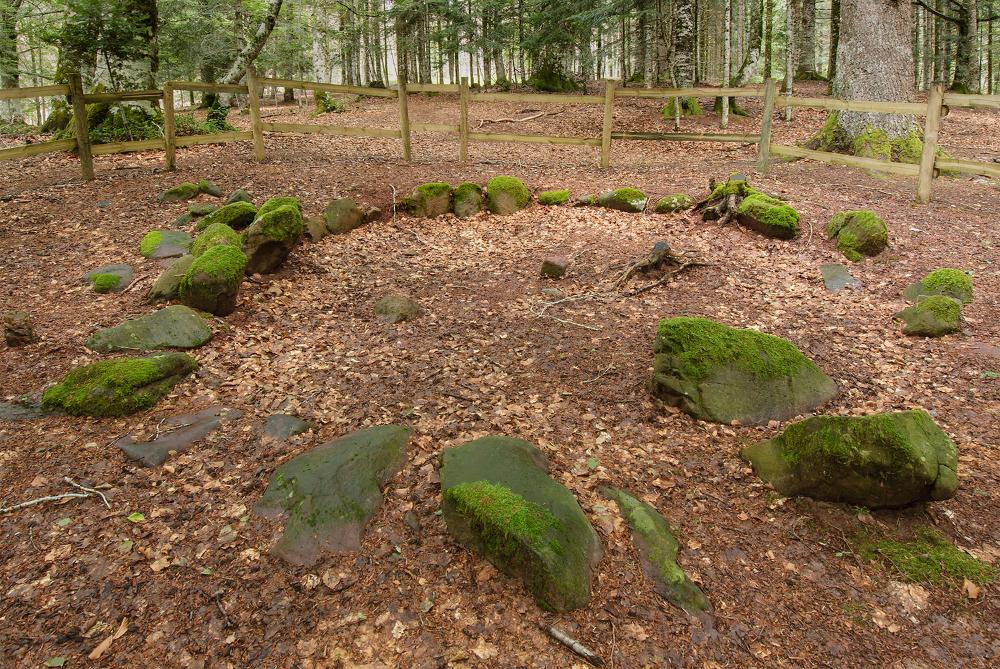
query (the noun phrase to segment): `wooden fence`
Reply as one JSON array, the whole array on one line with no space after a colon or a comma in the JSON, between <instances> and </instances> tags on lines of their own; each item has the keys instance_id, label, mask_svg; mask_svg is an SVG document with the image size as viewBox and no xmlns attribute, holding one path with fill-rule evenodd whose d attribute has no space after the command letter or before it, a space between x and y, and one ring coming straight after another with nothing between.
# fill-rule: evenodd
<instances>
[{"instance_id":1,"label":"wooden fence","mask_svg":"<svg viewBox=\"0 0 1000 669\"><path fill-rule=\"evenodd\" d=\"M0 100L68 95L73 104L76 140L57 140L0 150L0 161L76 148L85 180L94 178L93 155L149 150L164 150L167 169L175 169L177 147L253 140L255 160L265 160L264 133L278 133L381 137L400 139L403 160L411 159L411 132L431 132L458 136L458 159L466 161L469 142L489 142L576 145L599 148L601 168L609 167L611 140L735 142L758 145L757 170L764 174L773 157L791 159L804 158L917 178L917 200L922 203L930 202L933 178L942 170L1000 178L1000 164L945 158L938 155L938 136L941 119L949 106L1000 110L1000 96L949 94L940 83L932 86L926 104L876 101L848 101L824 98L804 98L778 94L776 79L767 80L763 89L714 87L671 89L619 88L614 80L606 80L603 95L472 92L465 77L460 84L400 84L395 88L376 88L258 77L252 68L248 69L246 86L174 81L168 82L162 90L84 94L79 75L70 77L70 84L0 90ZM772 142L774 110L805 107L847 111L894 113L925 117L923 151L919 164L901 163L814 150ZM763 98L761 134L654 132L615 132L613 125L614 101L621 98L667 99L694 96ZM287 123L265 123L261 116L261 89L266 86L398 99L399 129ZM604 106L601 134L589 137L488 133L469 130L469 102L510 102ZM92 102L161 100L164 111L164 135L161 139L90 145L85 105ZM248 95L251 130L177 137L173 94L178 90ZM408 93L458 93L460 115L456 124L410 123L407 103Z\"/></svg>"}]
</instances>

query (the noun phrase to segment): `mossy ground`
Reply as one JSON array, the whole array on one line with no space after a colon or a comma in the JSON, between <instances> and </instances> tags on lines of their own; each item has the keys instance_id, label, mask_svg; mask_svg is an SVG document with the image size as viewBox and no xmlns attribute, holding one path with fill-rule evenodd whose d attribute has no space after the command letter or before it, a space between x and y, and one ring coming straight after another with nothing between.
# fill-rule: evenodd
<instances>
[{"instance_id":1,"label":"mossy ground","mask_svg":"<svg viewBox=\"0 0 1000 669\"><path fill-rule=\"evenodd\" d=\"M112 291L117 288L121 281L121 276L116 274L106 274L100 273L91 276L91 281L94 292L104 294Z\"/></svg>"},{"instance_id":2,"label":"mossy ground","mask_svg":"<svg viewBox=\"0 0 1000 669\"><path fill-rule=\"evenodd\" d=\"M570 191L567 189L563 189L559 190L544 191L538 195L538 200L539 204L549 206L556 206L566 204L570 197Z\"/></svg>"},{"instance_id":3,"label":"mossy ground","mask_svg":"<svg viewBox=\"0 0 1000 669\"><path fill-rule=\"evenodd\" d=\"M958 549L950 540L935 529L925 528L918 531L910 541L885 538L878 539L867 536L860 536L856 543L858 551L867 560L879 560L893 573L907 581L934 584L950 582L962 582L965 578L979 585L990 584L996 577L996 568Z\"/></svg>"}]
</instances>

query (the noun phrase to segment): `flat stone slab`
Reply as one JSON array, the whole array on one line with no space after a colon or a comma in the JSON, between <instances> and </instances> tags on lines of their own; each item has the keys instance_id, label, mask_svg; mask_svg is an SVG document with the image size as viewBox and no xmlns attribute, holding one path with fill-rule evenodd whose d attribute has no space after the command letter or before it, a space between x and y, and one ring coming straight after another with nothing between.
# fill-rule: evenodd
<instances>
[{"instance_id":1,"label":"flat stone slab","mask_svg":"<svg viewBox=\"0 0 1000 669\"><path fill-rule=\"evenodd\" d=\"M148 233L140 242L140 254L147 258L155 259L179 257L188 253L193 239L188 233L178 230L155 230Z\"/></svg>"},{"instance_id":2,"label":"flat stone slab","mask_svg":"<svg viewBox=\"0 0 1000 669\"><path fill-rule=\"evenodd\" d=\"M147 467L154 467L163 464L171 454L178 454L187 450L195 443L217 429L224 422L237 420L242 415L242 411L221 407L214 407L199 412L170 417L158 424L158 434L154 439L146 442L137 441L131 434L120 438L114 442L129 458L138 462Z\"/></svg>"},{"instance_id":3,"label":"flat stone slab","mask_svg":"<svg viewBox=\"0 0 1000 669\"><path fill-rule=\"evenodd\" d=\"M86 342L86 347L99 352L108 352L132 350L147 351L166 349L191 349L201 346L211 338L213 332L204 319L194 310L184 305L172 305L145 316L127 321L117 326L97 331Z\"/></svg>"},{"instance_id":4,"label":"flat stone slab","mask_svg":"<svg viewBox=\"0 0 1000 669\"><path fill-rule=\"evenodd\" d=\"M856 290L862 288L862 283L850 274L845 266L837 263L822 264L820 269L826 289L831 292L838 292L846 288Z\"/></svg>"},{"instance_id":5,"label":"flat stone slab","mask_svg":"<svg viewBox=\"0 0 1000 669\"><path fill-rule=\"evenodd\" d=\"M120 292L126 288L132 281L134 274L132 267L127 264L114 264L101 267L86 273L81 281L91 283L96 275L107 274L118 276L120 281L108 292Z\"/></svg>"},{"instance_id":6,"label":"flat stone slab","mask_svg":"<svg viewBox=\"0 0 1000 669\"><path fill-rule=\"evenodd\" d=\"M30 403L8 402L0 402L0 422L11 422L27 420L32 420L52 415L54 413L45 410L38 404Z\"/></svg>"},{"instance_id":7,"label":"flat stone slab","mask_svg":"<svg viewBox=\"0 0 1000 669\"><path fill-rule=\"evenodd\" d=\"M287 414L272 414L266 419L264 427L264 435L273 439L284 440L313 429L313 425L295 416Z\"/></svg>"}]
</instances>

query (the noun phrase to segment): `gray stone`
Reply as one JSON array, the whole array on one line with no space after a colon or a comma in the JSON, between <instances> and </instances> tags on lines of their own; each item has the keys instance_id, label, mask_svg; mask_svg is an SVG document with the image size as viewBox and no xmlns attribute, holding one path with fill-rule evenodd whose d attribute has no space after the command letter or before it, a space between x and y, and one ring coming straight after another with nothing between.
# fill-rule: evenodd
<instances>
[{"instance_id":1,"label":"gray stone","mask_svg":"<svg viewBox=\"0 0 1000 669\"><path fill-rule=\"evenodd\" d=\"M550 256L543 259L540 272L542 277L554 279L562 278L566 273L569 261L565 257L559 256Z\"/></svg>"},{"instance_id":2,"label":"gray stone","mask_svg":"<svg viewBox=\"0 0 1000 669\"><path fill-rule=\"evenodd\" d=\"M147 301L154 304L178 298L180 282L195 259L193 255L185 255L171 262L171 264L160 275L154 283L147 296Z\"/></svg>"},{"instance_id":3,"label":"gray stone","mask_svg":"<svg viewBox=\"0 0 1000 669\"><path fill-rule=\"evenodd\" d=\"M329 234L324 218L316 217L306 217L304 220L305 232L311 241L315 243L321 240Z\"/></svg>"},{"instance_id":4,"label":"gray stone","mask_svg":"<svg viewBox=\"0 0 1000 669\"><path fill-rule=\"evenodd\" d=\"M421 310L418 304L410 298L397 294L393 294L380 299L375 305L374 310L380 321L391 323L395 323L415 319L421 314Z\"/></svg>"},{"instance_id":5,"label":"gray stone","mask_svg":"<svg viewBox=\"0 0 1000 669\"><path fill-rule=\"evenodd\" d=\"M338 198L330 202L324 209L324 219L327 231L333 234L344 234L359 227L365 223L364 213L351 198Z\"/></svg>"},{"instance_id":6,"label":"gray stone","mask_svg":"<svg viewBox=\"0 0 1000 669\"><path fill-rule=\"evenodd\" d=\"M212 330L198 313L189 307L181 305L172 305L145 316L129 320L117 326L97 331L87 339L86 346L91 349L103 353L128 350L141 351L148 351L172 348L177 349L188 349L200 347L212 337Z\"/></svg>"},{"instance_id":7,"label":"gray stone","mask_svg":"<svg viewBox=\"0 0 1000 669\"><path fill-rule=\"evenodd\" d=\"M847 268L843 264L834 263L821 265L820 269L826 289L831 292L838 292L845 288L856 289L860 289L862 286L861 282L850 274Z\"/></svg>"},{"instance_id":8,"label":"gray stone","mask_svg":"<svg viewBox=\"0 0 1000 669\"><path fill-rule=\"evenodd\" d=\"M644 211L649 198L639 189L627 187L604 193L596 198L596 204L602 207L609 208L630 213L640 213Z\"/></svg>"},{"instance_id":9,"label":"gray stone","mask_svg":"<svg viewBox=\"0 0 1000 669\"><path fill-rule=\"evenodd\" d=\"M158 429L156 437L148 442L139 442L130 434L120 438L113 443L129 457L147 467L154 467L163 464L170 455L175 455L186 451L196 442L202 439L220 427L224 421L234 421L243 414L238 410L220 407L214 407L199 412L170 417L156 422Z\"/></svg>"},{"instance_id":10,"label":"gray stone","mask_svg":"<svg viewBox=\"0 0 1000 669\"><path fill-rule=\"evenodd\" d=\"M11 422L27 420L32 420L52 415L53 413L42 408L39 403L25 402L0 402L0 422Z\"/></svg>"},{"instance_id":11,"label":"gray stone","mask_svg":"<svg viewBox=\"0 0 1000 669\"><path fill-rule=\"evenodd\" d=\"M13 311L5 313L3 317L4 335L5 343L10 347L16 347L28 345L37 342L38 338L33 331L33 325L31 317L27 312L21 311Z\"/></svg>"},{"instance_id":12,"label":"gray stone","mask_svg":"<svg viewBox=\"0 0 1000 669\"><path fill-rule=\"evenodd\" d=\"M189 251L193 238L185 232L178 230L154 230L145 235L140 243L140 254L145 257L155 259L177 257L184 255Z\"/></svg>"},{"instance_id":13,"label":"gray stone","mask_svg":"<svg viewBox=\"0 0 1000 669\"><path fill-rule=\"evenodd\" d=\"M107 292L119 292L125 289L132 282L134 274L133 270L129 264L113 264L112 265L104 266L86 273L82 280L87 283L93 283L95 275L114 275L119 277L118 283Z\"/></svg>"},{"instance_id":14,"label":"gray stone","mask_svg":"<svg viewBox=\"0 0 1000 669\"><path fill-rule=\"evenodd\" d=\"M228 205L237 202L244 202L252 204L253 201L250 195L243 189L238 189L231 194L224 204Z\"/></svg>"},{"instance_id":15,"label":"gray stone","mask_svg":"<svg viewBox=\"0 0 1000 669\"><path fill-rule=\"evenodd\" d=\"M311 424L295 416L287 414L271 414L266 420L264 427L264 435L273 439L284 440L296 435L301 434L314 428Z\"/></svg>"}]
</instances>

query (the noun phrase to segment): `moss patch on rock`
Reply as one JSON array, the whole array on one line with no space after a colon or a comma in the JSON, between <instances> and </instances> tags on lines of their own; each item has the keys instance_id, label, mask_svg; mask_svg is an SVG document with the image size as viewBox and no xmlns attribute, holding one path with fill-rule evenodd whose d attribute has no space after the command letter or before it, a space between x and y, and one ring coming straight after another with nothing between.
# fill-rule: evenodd
<instances>
[{"instance_id":1,"label":"moss patch on rock","mask_svg":"<svg viewBox=\"0 0 1000 669\"><path fill-rule=\"evenodd\" d=\"M755 192L744 198L737 209L737 219L740 224L770 237L782 239L790 239L798 234L799 213L786 203L764 194Z\"/></svg>"},{"instance_id":2,"label":"moss patch on rock","mask_svg":"<svg viewBox=\"0 0 1000 669\"><path fill-rule=\"evenodd\" d=\"M100 330L91 335L86 342L87 348L104 353L122 351L147 351L171 348L182 349L198 348L212 337L212 330L198 313L184 305L173 305L139 318L129 320L117 326Z\"/></svg>"},{"instance_id":3,"label":"moss patch on rock","mask_svg":"<svg viewBox=\"0 0 1000 669\"><path fill-rule=\"evenodd\" d=\"M886 247L888 243L888 229L885 223L875 212L868 210L857 210L836 213L826 228L826 234L829 239L836 239L838 248L848 259L854 262L860 261L865 256L871 257L881 253Z\"/></svg>"},{"instance_id":4,"label":"moss patch on rock","mask_svg":"<svg viewBox=\"0 0 1000 669\"><path fill-rule=\"evenodd\" d=\"M958 332L960 328L961 312L961 305L959 301L951 297L943 295L920 296L915 304L906 308L896 314L895 318L904 321L903 334L915 336L938 337Z\"/></svg>"},{"instance_id":5,"label":"moss patch on rock","mask_svg":"<svg viewBox=\"0 0 1000 669\"><path fill-rule=\"evenodd\" d=\"M222 244L227 244L239 246L241 242L240 235L230 227L222 223L213 223L204 230L193 242L190 249L190 254L196 257L200 256L211 246Z\"/></svg>"},{"instance_id":6,"label":"moss patch on rock","mask_svg":"<svg viewBox=\"0 0 1000 669\"><path fill-rule=\"evenodd\" d=\"M231 245L216 245L209 248L200 256L194 259L179 283L178 296L183 303L191 308L217 315L228 315L235 310L239 287L242 283L247 265L247 256L238 247Z\"/></svg>"},{"instance_id":7,"label":"moss patch on rock","mask_svg":"<svg viewBox=\"0 0 1000 669\"><path fill-rule=\"evenodd\" d=\"M556 206L566 204L570 198L570 190L566 189L559 190L553 190L541 192L537 197L539 204L549 206Z\"/></svg>"},{"instance_id":8,"label":"moss patch on rock","mask_svg":"<svg viewBox=\"0 0 1000 669\"><path fill-rule=\"evenodd\" d=\"M116 274L104 273L99 273L91 276L91 283L93 291L100 294L105 294L113 291L120 287L121 280L121 276Z\"/></svg>"},{"instance_id":9,"label":"moss patch on rock","mask_svg":"<svg viewBox=\"0 0 1000 669\"><path fill-rule=\"evenodd\" d=\"M257 209L249 202L238 201L223 206L199 220L195 227L195 231L201 231L214 224L223 224L234 230L241 230L249 226L257 215Z\"/></svg>"},{"instance_id":10,"label":"moss patch on rock","mask_svg":"<svg viewBox=\"0 0 1000 669\"><path fill-rule=\"evenodd\" d=\"M197 367L196 360L182 353L166 353L153 356L99 361L73 370L60 383L42 393L42 407L47 410L63 410L73 415L97 417L111 417L128 415L151 407L169 392L171 388Z\"/></svg>"},{"instance_id":11,"label":"moss patch on rock","mask_svg":"<svg viewBox=\"0 0 1000 669\"><path fill-rule=\"evenodd\" d=\"M257 218L261 217L270 212L281 207L288 206L293 207L301 216L302 212L301 203L296 197L290 196L281 196L268 199L259 209L257 213Z\"/></svg>"},{"instance_id":12,"label":"moss patch on rock","mask_svg":"<svg viewBox=\"0 0 1000 669\"><path fill-rule=\"evenodd\" d=\"M178 297L180 282L195 259L189 254L179 258L159 275L147 295L147 301L153 304L170 300Z\"/></svg>"},{"instance_id":13,"label":"moss patch on rock","mask_svg":"<svg viewBox=\"0 0 1000 669\"><path fill-rule=\"evenodd\" d=\"M679 193L671 195L665 196L658 201L655 207L655 213L667 214L685 210L690 208L695 204L694 200L690 197L683 193Z\"/></svg>"},{"instance_id":14,"label":"moss patch on rock","mask_svg":"<svg viewBox=\"0 0 1000 669\"><path fill-rule=\"evenodd\" d=\"M880 538L862 537L858 544L858 553L867 560L878 560L887 566L894 577L902 577L905 581L926 583L934 585L950 582L961 585L966 579L982 586L987 585L996 579L997 568L959 549L945 536L934 528L921 528L911 539L904 541L891 538Z\"/></svg>"},{"instance_id":15,"label":"moss patch on rock","mask_svg":"<svg viewBox=\"0 0 1000 669\"><path fill-rule=\"evenodd\" d=\"M248 258L247 273L269 273L275 271L286 261L292 250L301 238L304 231L304 224L299 208L287 203L279 206L269 207L265 204L259 212L253 224L246 230L244 238L244 248Z\"/></svg>"},{"instance_id":16,"label":"moss patch on rock","mask_svg":"<svg viewBox=\"0 0 1000 669\"><path fill-rule=\"evenodd\" d=\"M192 199L202 192L198 184L186 182L174 186L162 192L157 200L161 203L174 203L186 201Z\"/></svg>"},{"instance_id":17,"label":"moss patch on rock","mask_svg":"<svg viewBox=\"0 0 1000 669\"><path fill-rule=\"evenodd\" d=\"M624 187L599 195L596 199L596 205L630 213L641 213L645 209L648 199L645 193L640 189L629 187Z\"/></svg>"},{"instance_id":18,"label":"moss patch on rock","mask_svg":"<svg viewBox=\"0 0 1000 669\"><path fill-rule=\"evenodd\" d=\"M148 258L158 259L163 258L178 257L187 253L190 248L192 241L192 237L183 231L173 230L154 230L147 233L140 242L139 249L141 255Z\"/></svg>"},{"instance_id":19,"label":"moss patch on rock","mask_svg":"<svg viewBox=\"0 0 1000 669\"><path fill-rule=\"evenodd\" d=\"M972 303L973 293L972 279L968 273L957 269L949 268L940 268L931 272L921 280L909 286L903 294L906 299L913 301L922 296L941 295L950 297L964 304Z\"/></svg>"},{"instance_id":20,"label":"moss patch on rock","mask_svg":"<svg viewBox=\"0 0 1000 669\"><path fill-rule=\"evenodd\" d=\"M512 214L526 206L531 200L531 195L527 188L521 180L511 176L498 176L490 179L487 185L487 208L492 213L502 215Z\"/></svg>"},{"instance_id":21,"label":"moss patch on rock","mask_svg":"<svg viewBox=\"0 0 1000 669\"><path fill-rule=\"evenodd\" d=\"M455 215L461 218L469 217L481 212L483 208L483 189L477 184L469 182L464 182L455 188L453 195L453 207Z\"/></svg>"},{"instance_id":22,"label":"moss patch on rock","mask_svg":"<svg viewBox=\"0 0 1000 669\"><path fill-rule=\"evenodd\" d=\"M412 193L403 203L409 212L415 216L423 218L432 218L449 213L452 209L452 188L450 184L442 182L431 182L418 185Z\"/></svg>"}]
</instances>

